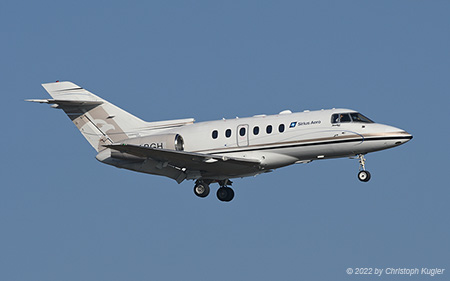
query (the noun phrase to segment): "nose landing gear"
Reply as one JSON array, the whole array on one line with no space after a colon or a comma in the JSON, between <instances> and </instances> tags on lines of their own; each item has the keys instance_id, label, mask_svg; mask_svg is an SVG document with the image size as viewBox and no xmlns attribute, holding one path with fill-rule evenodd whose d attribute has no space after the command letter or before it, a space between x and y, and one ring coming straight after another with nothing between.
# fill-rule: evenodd
<instances>
[{"instance_id":1,"label":"nose landing gear","mask_svg":"<svg viewBox=\"0 0 450 281\"><path fill-rule=\"evenodd\" d=\"M358 179L363 182L368 182L370 180L371 176L370 172L366 171L360 171L358 174Z\"/></svg>"},{"instance_id":2,"label":"nose landing gear","mask_svg":"<svg viewBox=\"0 0 450 281\"><path fill-rule=\"evenodd\" d=\"M358 156L359 162L359 168L360 172L358 174L358 179L363 182L367 182L370 180L371 176L371 175L365 168L365 162L366 160L363 154L359 154Z\"/></svg>"}]
</instances>

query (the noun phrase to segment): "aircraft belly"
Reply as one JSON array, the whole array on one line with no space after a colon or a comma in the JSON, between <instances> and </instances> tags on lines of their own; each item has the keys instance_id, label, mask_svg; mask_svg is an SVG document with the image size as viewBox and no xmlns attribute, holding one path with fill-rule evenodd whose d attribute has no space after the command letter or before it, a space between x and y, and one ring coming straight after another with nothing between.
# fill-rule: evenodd
<instances>
[{"instance_id":1,"label":"aircraft belly","mask_svg":"<svg viewBox=\"0 0 450 281\"><path fill-rule=\"evenodd\" d=\"M368 139L362 143L359 147L360 153L374 152L398 146L399 145L405 141L401 139L377 140L374 140Z\"/></svg>"}]
</instances>

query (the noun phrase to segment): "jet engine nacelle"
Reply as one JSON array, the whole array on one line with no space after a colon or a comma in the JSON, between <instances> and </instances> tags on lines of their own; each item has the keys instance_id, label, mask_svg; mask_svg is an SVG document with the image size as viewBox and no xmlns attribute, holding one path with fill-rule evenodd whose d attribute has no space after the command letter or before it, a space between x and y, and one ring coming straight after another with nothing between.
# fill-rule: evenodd
<instances>
[{"instance_id":1,"label":"jet engine nacelle","mask_svg":"<svg viewBox=\"0 0 450 281\"><path fill-rule=\"evenodd\" d=\"M178 134L165 134L161 135L154 135L143 137L134 138L123 140L122 143L127 144L139 145L140 146L152 148L173 150L182 151L184 150L184 141L182 137Z\"/></svg>"},{"instance_id":2,"label":"jet engine nacelle","mask_svg":"<svg viewBox=\"0 0 450 281\"><path fill-rule=\"evenodd\" d=\"M182 151L184 150L184 141L180 134L163 134L161 135L154 135L143 137L134 138L128 139L121 141L121 143L126 144L138 145L139 146L157 149L164 149ZM136 156L121 152L112 150L111 153L111 157L115 158L128 159L143 159Z\"/></svg>"}]
</instances>

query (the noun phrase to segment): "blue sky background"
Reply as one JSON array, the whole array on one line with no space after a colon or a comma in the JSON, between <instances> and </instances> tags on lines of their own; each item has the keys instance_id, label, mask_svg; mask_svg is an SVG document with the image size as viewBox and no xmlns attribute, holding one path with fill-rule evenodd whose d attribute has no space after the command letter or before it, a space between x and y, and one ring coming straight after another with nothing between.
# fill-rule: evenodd
<instances>
[{"instance_id":1,"label":"blue sky background","mask_svg":"<svg viewBox=\"0 0 450 281\"><path fill-rule=\"evenodd\" d=\"M445 268L446 272L433 280L448 280L450 273L449 176L450 1L70 1L1 1L0 6L1 58L0 71L3 105L0 115L3 121L0 202L0 280L395 280L400 276L347 276L348 267ZM356 109L378 122L402 128L413 134L415 138L403 147L367 155L372 180L364 185L357 180L358 162L347 159L321 161L284 168L273 173L234 181L236 198L229 204L219 202L213 195L201 200L192 193L193 182L177 183L169 179L119 169L96 162L94 151L64 114L47 106L22 102L27 98L49 98L40 83L69 80L148 121L193 117L198 121L277 113L285 109L296 111L341 107ZM414 276L405 280L432 280L428 276Z\"/></svg>"}]
</instances>

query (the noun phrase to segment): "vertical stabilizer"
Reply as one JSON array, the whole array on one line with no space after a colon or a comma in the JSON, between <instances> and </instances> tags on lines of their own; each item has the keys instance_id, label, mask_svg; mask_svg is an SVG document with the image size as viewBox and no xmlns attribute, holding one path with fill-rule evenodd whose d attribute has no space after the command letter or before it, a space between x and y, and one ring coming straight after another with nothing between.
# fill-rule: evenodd
<instances>
[{"instance_id":1,"label":"vertical stabilizer","mask_svg":"<svg viewBox=\"0 0 450 281\"><path fill-rule=\"evenodd\" d=\"M98 151L103 150L103 145L115 143L133 136L135 132L141 128L146 126L146 122L127 112L71 82L57 82L53 83L41 84L53 99L45 100L30 100L30 101L53 104L53 107L62 109L69 117L92 146Z\"/></svg>"}]
</instances>

